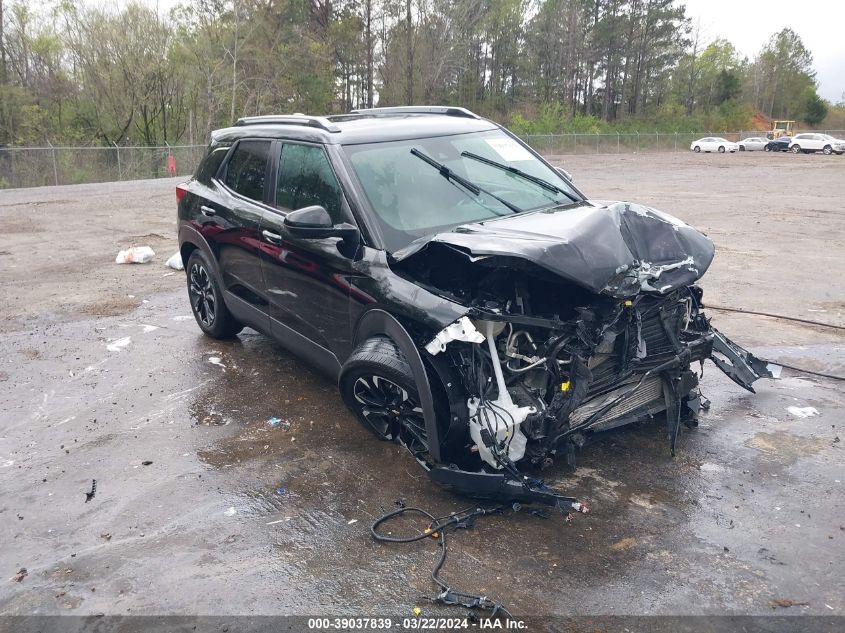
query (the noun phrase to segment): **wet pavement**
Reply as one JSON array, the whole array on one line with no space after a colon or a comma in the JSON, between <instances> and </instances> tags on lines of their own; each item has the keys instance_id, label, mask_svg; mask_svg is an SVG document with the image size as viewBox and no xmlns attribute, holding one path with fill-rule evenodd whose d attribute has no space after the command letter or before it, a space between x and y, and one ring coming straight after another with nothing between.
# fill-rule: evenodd
<instances>
[{"instance_id":1,"label":"wet pavement","mask_svg":"<svg viewBox=\"0 0 845 633\"><path fill-rule=\"evenodd\" d=\"M469 503L434 487L404 448L374 440L343 407L334 385L269 340L249 329L230 343L203 338L189 313L182 273L166 276L163 250L154 265L125 267L105 263L108 275L120 279L118 292L104 292L103 300L116 301L138 287L133 304L104 311L63 307L41 313L11 312L0 342L0 490L0 614L289 614L408 615L416 605L434 615L463 612L433 606L423 598L435 592L428 575L438 553L434 542L398 545L375 544L368 531L373 519L403 503L444 515ZM452 534L443 577L456 586L504 602L514 614L799 614L842 615L845 608L845 470L841 441L845 395L842 383L784 370L781 380L760 380L756 395L743 391L708 364L701 384L712 405L696 430L683 429L676 458L670 457L661 419L607 435L581 452L574 474L561 465L543 473L548 483L589 503L593 512L568 522L555 513L544 519L522 512L484 518L473 529ZM828 373L845 374L845 339L840 332L739 315L717 315L715 324L766 357ZM16 295L39 292L37 277ZM162 198L170 183L148 185ZM773 608L777 599L807 604ZM750 289L741 297L765 303Z\"/></svg>"}]
</instances>

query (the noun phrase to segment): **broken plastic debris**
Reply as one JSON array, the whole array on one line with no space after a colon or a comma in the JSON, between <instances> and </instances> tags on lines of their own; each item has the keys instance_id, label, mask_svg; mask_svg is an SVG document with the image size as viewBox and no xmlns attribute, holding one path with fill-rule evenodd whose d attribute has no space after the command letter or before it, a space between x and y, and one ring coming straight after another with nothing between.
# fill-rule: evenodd
<instances>
[{"instance_id":1,"label":"broken plastic debris","mask_svg":"<svg viewBox=\"0 0 845 633\"><path fill-rule=\"evenodd\" d=\"M177 252L166 261L165 265L175 270L184 270L184 266L182 261L181 252Z\"/></svg>"},{"instance_id":2,"label":"broken plastic debris","mask_svg":"<svg viewBox=\"0 0 845 633\"><path fill-rule=\"evenodd\" d=\"M267 423L270 427L275 428L280 427L286 431L290 429L291 425L290 421L278 418L274 416L268 419Z\"/></svg>"},{"instance_id":3,"label":"broken plastic debris","mask_svg":"<svg viewBox=\"0 0 845 633\"><path fill-rule=\"evenodd\" d=\"M779 379L781 375L782 370L782 366L772 363L768 363L766 366L767 370L771 373L771 377L774 379Z\"/></svg>"},{"instance_id":4,"label":"broken plastic debris","mask_svg":"<svg viewBox=\"0 0 845 633\"><path fill-rule=\"evenodd\" d=\"M791 406L787 407L787 411L791 414L797 417L802 418L807 418L812 417L820 415L819 414L818 410L813 407L803 407Z\"/></svg>"},{"instance_id":5,"label":"broken plastic debris","mask_svg":"<svg viewBox=\"0 0 845 633\"><path fill-rule=\"evenodd\" d=\"M111 352L118 352L127 346L131 343L131 337L125 337L110 341L107 346L107 350Z\"/></svg>"},{"instance_id":6,"label":"broken plastic debris","mask_svg":"<svg viewBox=\"0 0 845 633\"><path fill-rule=\"evenodd\" d=\"M155 255L155 253L151 247L147 246L142 246L138 247L132 247L128 249L119 251L114 263L120 264L137 263L147 263L152 260Z\"/></svg>"},{"instance_id":7,"label":"broken plastic debris","mask_svg":"<svg viewBox=\"0 0 845 633\"><path fill-rule=\"evenodd\" d=\"M210 362L210 363L218 366L225 369L226 366L222 363L222 359L220 357L216 356L212 356L208 358L208 362Z\"/></svg>"},{"instance_id":8,"label":"broken plastic debris","mask_svg":"<svg viewBox=\"0 0 845 633\"><path fill-rule=\"evenodd\" d=\"M97 485L96 484L96 480L92 478L92 483L90 492L85 493L86 497L85 501L86 503L90 501L95 497Z\"/></svg>"},{"instance_id":9,"label":"broken plastic debris","mask_svg":"<svg viewBox=\"0 0 845 633\"><path fill-rule=\"evenodd\" d=\"M351 525L357 522L357 519L352 519L347 522L348 525Z\"/></svg>"},{"instance_id":10,"label":"broken plastic debris","mask_svg":"<svg viewBox=\"0 0 845 633\"><path fill-rule=\"evenodd\" d=\"M277 495L282 495L286 494L286 489L283 487L277 487L275 491Z\"/></svg>"},{"instance_id":11,"label":"broken plastic debris","mask_svg":"<svg viewBox=\"0 0 845 633\"><path fill-rule=\"evenodd\" d=\"M229 507L224 513L225 516L233 516L237 514L237 510L233 507Z\"/></svg>"},{"instance_id":12,"label":"broken plastic debris","mask_svg":"<svg viewBox=\"0 0 845 633\"><path fill-rule=\"evenodd\" d=\"M447 344L455 340L473 343L480 343L484 342L485 338L475 327L468 317L464 316L442 330L424 347L433 356L445 350Z\"/></svg>"}]
</instances>

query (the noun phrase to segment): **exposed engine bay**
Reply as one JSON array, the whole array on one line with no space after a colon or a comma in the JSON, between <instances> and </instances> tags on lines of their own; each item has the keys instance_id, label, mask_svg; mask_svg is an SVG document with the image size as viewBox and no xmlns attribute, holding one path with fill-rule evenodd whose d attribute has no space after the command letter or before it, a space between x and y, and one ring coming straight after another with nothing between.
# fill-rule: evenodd
<instances>
[{"instance_id":1,"label":"exposed engine bay","mask_svg":"<svg viewBox=\"0 0 845 633\"><path fill-rule=\"evenodd\" d=\"M705 359L712 359L730 378L751 392L754 379L772 376L765 363L731 342L711 326L703 310L702 289L694 283L712 259L712 244L696 232L711 250L696 257L681 253L657 266L638 259L635 265L620 265L611 271L611 280L580 284L543 265L541 259L475 252L460 240L435 239L400 262L393 270L421 287L468 307L466 315L423 342L424 356L440 375L458 377L448 384L452 418L446 437L459 438L449 456L453 464L448 472L501 473L505 479L530 490L532 480L521 473L516 464L546 466L560 458L574 468L577 448L584 446L592 435L664 413L669 445L673 455L681 423L695 427L700 409L710 406L697 387ZM694 230L680 222L654 216L663 231ZM433 477L448 486L451 477L442 469ZM616 210L623 219L630 207Z\"/></svg>"}]
</instances>

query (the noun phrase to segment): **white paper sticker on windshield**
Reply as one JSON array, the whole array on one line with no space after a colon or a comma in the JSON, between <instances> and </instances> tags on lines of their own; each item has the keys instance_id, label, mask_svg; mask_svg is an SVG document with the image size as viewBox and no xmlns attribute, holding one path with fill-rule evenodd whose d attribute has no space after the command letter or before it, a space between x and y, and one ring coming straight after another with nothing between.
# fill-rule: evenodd
<instances>
[{"instance_id":1,"label":"white paper sticker on windshield","mask_svg":"<svg viewBox=\"0 0 845 633\"><path fill-rule=\"evenodd\" d=\"M525 161L534 159L531 153L514 140L510 138L498 138L496 139L485 139L486 143L503 159L508 162L519 161Z\"/></svg>"}]
</instances>

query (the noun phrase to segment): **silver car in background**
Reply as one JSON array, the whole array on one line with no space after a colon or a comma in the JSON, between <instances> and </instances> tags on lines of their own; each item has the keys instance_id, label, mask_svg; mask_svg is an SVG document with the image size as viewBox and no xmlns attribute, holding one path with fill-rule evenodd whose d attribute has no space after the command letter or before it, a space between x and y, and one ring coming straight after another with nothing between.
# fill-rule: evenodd
<instances>
[{"instance_id":1,"label":"silver car in background","mask_svg":"<svg viewBox=\"0 0 845 633\"><path fill-rule=\"evenodd\" d=\"M763 151L768 142L768 139L757 137L749 137L738 142L739 151Z\"/></svg>"}]
</instances>

